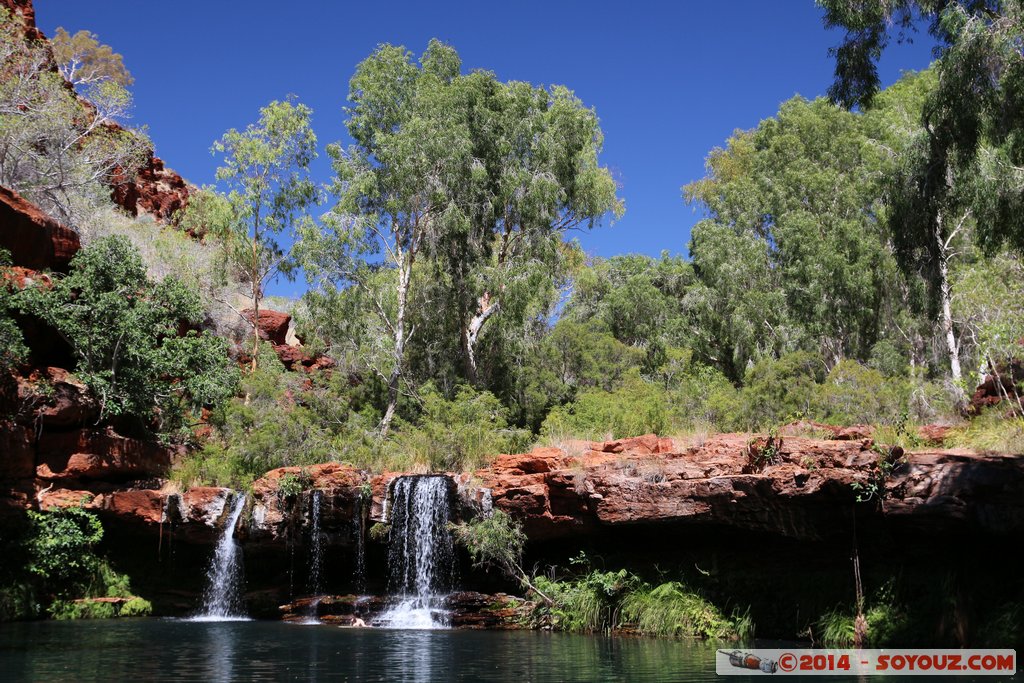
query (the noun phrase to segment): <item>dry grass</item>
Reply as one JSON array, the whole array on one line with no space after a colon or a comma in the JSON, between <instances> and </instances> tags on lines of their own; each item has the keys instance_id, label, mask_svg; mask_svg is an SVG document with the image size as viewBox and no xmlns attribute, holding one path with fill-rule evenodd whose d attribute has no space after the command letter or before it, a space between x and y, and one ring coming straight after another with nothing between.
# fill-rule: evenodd
<instances>
[{"instance_id":1,"label":"dry grass","mask_svg":"<svg viewBox=\"0 0 1024 683\"><path fill-rule=\"evenodd\" d=\"M218 335L239 343L249 335L251 328L236 312L248 306L244 284L224 275L219 246L211 236L201 243L181 231L158 224L148 217L131 218L113 205L93 208L80 223L80 236L84 246L104 236L119 235L129 240L139 251L151 279L160 280L168 276L176 277L201 296L204 308L208 312L210 328Z\"/></svg>"},{"instance_id":2,"label":"dry grass","mask_svg":"<svg viewBox=\"0 0 1024 683\"><path fill-rule=\"evenodd\" d=\"M961 427L951 430L945 442L952 446L971 448L976 450L1006 454L1024 455L1024 418L1014 416L1008 417L996 409L990 409Z\"/></svg>"}]
</instances>

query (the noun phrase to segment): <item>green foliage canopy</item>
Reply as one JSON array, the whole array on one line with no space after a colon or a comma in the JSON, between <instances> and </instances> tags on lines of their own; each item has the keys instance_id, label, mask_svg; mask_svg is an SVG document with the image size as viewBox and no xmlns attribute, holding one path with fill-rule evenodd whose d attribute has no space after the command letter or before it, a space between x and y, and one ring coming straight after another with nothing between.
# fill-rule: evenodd
<instances>
[{"instance_id":1,"label":"green foliage canopy","mask_svg":"<svg viewBox=\"0 0 1024 683\"><path fill-rule=\"evenodd\" d=\"M234 391L237 372L228 364L226 342L205 332L198 334L193 329L179 335L182 326L198 325L203 319L198 296L171 276L159 282L150 281L138 253L125 238L116 236L97 240L74 256L68 276L55 278L52 287L40 285L25 290L17 296L20 306L54 328L75 352L75 373L100 401L100 419L125 414L163 431L179 426L185 411L220 402Z\"/></svg>"}]
</instances>

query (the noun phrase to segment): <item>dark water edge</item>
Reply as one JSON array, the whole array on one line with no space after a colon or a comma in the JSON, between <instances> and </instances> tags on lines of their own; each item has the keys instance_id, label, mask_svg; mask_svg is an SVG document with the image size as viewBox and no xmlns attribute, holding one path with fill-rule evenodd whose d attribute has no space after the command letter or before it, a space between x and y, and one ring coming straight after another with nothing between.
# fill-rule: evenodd
<instances>
[{"instance_id":1,"label":"dark water edge","mask_svg":"<svg viewBox=\"0 0 1024 683\"><path fill-rule=\"evenodd\" d=\"M745 676L718 677L714 668L715 644L651 638L607 637L538 632L425 631L341 628L328 625L300 625L277 622L191 622L167 619L135 619L103 621L0 623L0 681L181 681L453 681L747 681ZM948 677L952 681L967 681L969 677ZM842 681L844 677L828 677L821 680Z\"/></svg>"}]
</instances>

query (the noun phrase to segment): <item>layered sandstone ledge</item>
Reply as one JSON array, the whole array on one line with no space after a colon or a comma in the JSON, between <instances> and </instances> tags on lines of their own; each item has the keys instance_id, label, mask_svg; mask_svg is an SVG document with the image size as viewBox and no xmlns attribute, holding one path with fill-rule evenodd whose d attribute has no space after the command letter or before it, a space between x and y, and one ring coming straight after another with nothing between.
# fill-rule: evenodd
<instances>
[{"instance_id":1,"label":"layered sandstone ledge","mask_svg":"<svg viewBox=\"0 0 1024 683\"><path fill-rule=\"evenodd\" d=\"M682 525L764 532L795 539L821 539L846 532L854 509L885 524L902 525L936 534L948 531L1014 535L1024 531L1024 457L957 450L922 450L901 454L874 447L870 439L828 440L789 437L768 446L766 436L721 433L696 443L648 436L600 443L576 442L561 448L539 448L525 454L498 456L491 465L472 473L451 474L459 503L456 514L463 517L493 508L503 510L522 522L531 541L587 535L618 527ZM187 540L211 543L226 516L229 489L203 487L178 493L158 479L148 486L131 484L168 465L168 453L150 453L131 440L117 439L106 433L66 435L80 451L65 460L42 459L38 464L20 504L47 508L84 502L117 526L145 530L168 524ZM237 532L244 542L271 545L297 538L310 521L306 495L292 492L294 485L323 492L322 523L331 544L349 545L359 524L386 520L389 484L404 473L391 472L373 476L344 464L330 463L273 470L255 483ZM855 485L877 494L868 503L857 503ZM883 477L878 465L886 458L895 465L891 474Z\"/></svg>"}]
</instances>

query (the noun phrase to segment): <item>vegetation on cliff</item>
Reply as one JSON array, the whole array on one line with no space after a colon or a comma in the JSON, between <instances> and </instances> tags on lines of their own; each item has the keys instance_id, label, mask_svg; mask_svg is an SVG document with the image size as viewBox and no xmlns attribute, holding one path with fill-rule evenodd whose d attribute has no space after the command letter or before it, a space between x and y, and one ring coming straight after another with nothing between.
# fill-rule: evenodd
<instances>
[{"instance_id":1,"label":"vegetation on cliff","mask_svg":"<svg viewBox=\"0 0 1024 683\"><path fill-rule=\"evenodd\" d=\"M831 23L851 31L837 54L837 81L829 99L792 98L752 130L739 130L707 156L706 174L682 187L683 199L703 216L689 240L658 256L588 257L569 234L614 221L626 209L611 171L601 163L603 135L597 114L565 86L502 81L486 70L465 72L455 49L434 39L418 59L403 47L383 44L354 69L344 121L352 145L330 144L333 179L319 188L307 176L318 149L310 109L290 96L269 103L250 127L229 129L213 148L222 158L217 185L188 192L189 202L166 226L115 207L110 190L131 182L153 155L143 132L127 128L131 79L120 57L90 34L59 32L52 47L24 35L12 14L0 9L0 181L79 234L83 245L64 273L27 273L0 250L0 373L25 380L60 353L99 409L89 424L190 445L172 476L180 483L247 487L271 468L337 461L376 471L474 470L498 453L522 451L539 438L551 444L649 433L702 435L714 431L771 431L792 421L874 425L876 441L895 446L920 446L918 424L952 424L944 439L975 448L1024 453L1022 197L1020 13L1011 4L822 1ZM750 619L721 609L686 576L643 576L580 564L561 577L529 576L522 566L523 535L498 513L459 532L475 561L494 564L543 598L536 619L565 630L631 629L645 633L719 638L750 634ZM41 600L55 617L113 613L112 602L75 603L81 597L129 598L128 586L94 554L101 530L88 512L73 509L29 515L24 538L3 540L24 564L4 577L3 614L34 615ZM944 49L934 66L880 90L872 67L888 26L918 11L931 18ZM815 622L813 637L846 645L860 615L881 644L905 625L905 601L881 591L854 608L838 605ZM295 320L270 335L263 326L268 280L302 273L309 287L300 301L281 302ZM879 504L887 472L881 467L860 498ZM1011 604L993 633L1020 625L1020 609ZM23 405L0 419L31 433ZM991 392L971 406L968 393L987 376ZM295 360L321 353L333 359L329 368ZM58 349L41 360L40 337L50 336ZM122 615L146 608L129 600Z\"/></svg>"}]
</instances>

